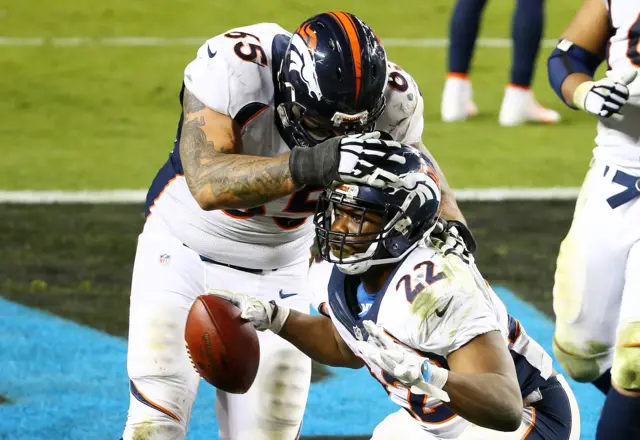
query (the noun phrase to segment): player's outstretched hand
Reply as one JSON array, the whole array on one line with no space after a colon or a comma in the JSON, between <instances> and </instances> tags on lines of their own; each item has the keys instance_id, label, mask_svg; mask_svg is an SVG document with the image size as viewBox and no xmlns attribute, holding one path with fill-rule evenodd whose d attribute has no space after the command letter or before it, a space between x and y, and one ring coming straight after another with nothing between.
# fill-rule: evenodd
<instances>
[{"instance_id":1,"label":"player's outstretched hand","mask_svg":"<svg viewBox=\"0 0 640 440\"><path fill-rule=\"evenodd\" d=\"M375 365L412 389L412 392L429 394L445 402L449 402L449 396L445 391L429 383L437 367L433 366L427 359L403 347L397 343L386 333L382 327L378 326L371 321L367 320L363 324L369 336L367 341L359 341L356 345L367 362Z\"/></svg>"},{"instance_id":2,"label":"player's outstretched hand","mask_svg":"<svg viewBox=\"0 0 640 440\"><path fill-rule=\"evenodd\" d=\"M209 289L206 293L218 296L230 302L240 309L242 318L250 322L256 330L261 331L270 330L276 334L280 331L290 312L288 308L280 307L273 302L269 302L252 296L220 289Z\"/></svg>"},{"instance_id":3,"label":"player's outstretched hand","mask_svg":"<svg viewBox=\"0 0 640 440\"><path fill-rule=\"evenodd\" d=\"M398 154L402 144L392 140L389 136L380 132L372 132L363 134L331 138L311 148L296 147L292 149L289 162L293 182L300 187L307 185L326 186L335 181L347 183L355 183L378 187L383 187L398 180L398 177L389 169L405 162L405 158Z\"/></svg>"},{"instance_id":4,"label":"player's outstretched hand","mask_svg":"<svg viewBox=\"0 0 640 440\"><path fill-rule=\"evenodd\" d=\"M633 69L614 76L612 75L597 81L588 81L581 84L576 88L573 98L574 104L579 108L587 112L600 117L621 120L623 119L622 110L624 106L629 98L629 90L628 86L637 76L637 70Z\"/></svg>"},{"instance_id":5,"label":"player's outstretched hand","mask_svg":"<svg viewBox=\"0 0 640 440\"><path fill-rule=\"evenodd\" d=\"M431 233L431 237L437 246L443 251L447 248L451 249L463 256L467 257L475 252L476 248L476 242L469 228L462 222L455 220L446 220L441 218L437 221L436 225Z\"/></svg>"}]
</instances>

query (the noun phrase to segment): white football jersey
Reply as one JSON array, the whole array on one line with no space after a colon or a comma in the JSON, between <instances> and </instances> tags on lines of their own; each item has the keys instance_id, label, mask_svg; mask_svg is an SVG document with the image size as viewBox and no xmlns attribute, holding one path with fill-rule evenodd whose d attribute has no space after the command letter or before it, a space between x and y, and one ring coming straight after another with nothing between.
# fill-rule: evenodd
<instances>
[{"instance_id":1,"label":"white football jersey","mask_svg":"<svg viewBox=\"0 0 640 440\"><path fill-rule=\"evenodd\" d=\"M605 161L628 167L640 167L640 75L629 85L630 97L623 109L624 119L618 122L610 118L600 118L598 125L596 141L597 146L594 150L594 156ZM640 0L603 0L609 11L610 22L615 32L610 38L607 49L608 55L607 59L609 70L606 76L614 77L631 69L640 69Z\"/></svg>"},{"instance_id":2,"label":"white football jersey","mask_svg":"<svg viewBox=\"0 0 640 440\"><path fill-rule=\"evenodd\" d=\"M443 368L448 368L447 356L479 335L492 331L500 331L513 357L523 397L529 396L552 375L552 360L540 345L529 337L517 320L509 316L504 305L482 277L474 264L468 264L455 254L446 255L431 245L424 245L417 248L401 263L378 294L370 310L360 319L355 294L360 277L345 275L330 263L316 260L309 273L314 299L320 312L330 317L342 337L354 353L361 356L355 341L367 338L367 333L362 324L363 320L370 320L384 327L386 332L409 351L417 352ZM457 415L438 399L422 394L414 394L396 379L372 364L367 364L371 374L384 387L392 401L401 406L430 433L443 438L457 438L469 423Z\"/></svg>"},{"instance_id":3,"label":"white football jersey","mask_svg":"<svg viewBox=\"0 0 640 440\"><path fill-rule=\"evenodd\" d=\"M179 154L179 131L174 148L168 161L156 176L147 196L147 226L154 222L168 229L187 246L204 256L220 262L256 269L269 269L283 267L308 259L314 228L309 218L313 213L320 190L304 189L293 194L252 209L204 211L199 206L187 187ZM184 74L184 87L208 107L223 114L231 116L241 128L243 154L270 157L281 155L291 150L280 136L275 123L276 113L274 106L274 74L280 66L274 65L274 58L281 59L289 41L291 34L277 24L264 23L235 29L210 39L198 50L196 58L186 67ZM421 140L423 125L423 104L419 89L413 78L396 65L389 62L388 69L389 80L385 89L386 109L376 124L376 129L389 132L399 141L410 145Z\"/></svg>"}]
</instances>

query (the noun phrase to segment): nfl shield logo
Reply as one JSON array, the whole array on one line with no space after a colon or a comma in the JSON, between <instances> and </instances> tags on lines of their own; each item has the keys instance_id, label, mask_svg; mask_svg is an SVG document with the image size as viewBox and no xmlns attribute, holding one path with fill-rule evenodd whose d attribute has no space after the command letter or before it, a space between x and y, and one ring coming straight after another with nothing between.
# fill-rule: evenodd
<instances>
[{"instance_id":1,"label":"nfl shield logo","mask_svg":"<svg viewBox=\"0 0 640 440\"><path fill-rule=\"evenodd\" d=\"M161 254L159 258L159 262L161 265L165 265L169 263L171 257L167 254Z\"/></svg>"},{"instance_id":2,"label":"nfl shield logo","mask_svg":"<svg viewBox=\"0 0 640 440\"><path fill-rule=\"evenodd\" d=\"M363 341L363 336L360 328L356 326L353 326L355 336L357 340L362 341Z\"/></svg>"}]
</instances>

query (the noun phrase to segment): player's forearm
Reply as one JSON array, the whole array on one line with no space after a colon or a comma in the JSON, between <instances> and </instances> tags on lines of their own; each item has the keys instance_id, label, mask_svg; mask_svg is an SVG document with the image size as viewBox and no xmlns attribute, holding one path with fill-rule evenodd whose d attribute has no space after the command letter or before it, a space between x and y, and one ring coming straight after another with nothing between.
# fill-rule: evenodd
<instances>
[{"instance_id":1,"label":"player's forearm","mask_svg":"<svg viewBox=\"0 0 640 440\"><path fill-rule=\"evenodd\" d=\"M451 400L447 405L456 413L475 424L491 429L502 431L514 431L521 425L523 404L518 384L515 380L496 373L458 373L450 371L445 385L443 389L448 393Z\"/></svg>"},{"instance_id":2,"label":"player's forearm","mask_svg":"<svg viewBox=\"0 0 640 440\"><path fill-rule=\"evenodd\" d=\"M434 157L422 142L419 142L413 145L413 146L427 155L433 164L440 184L442 197L441 204L441 216L447 220L457 220L465 224L466 224L466 220L458 206L453 192L445 176Z\"/></svg>"},{"instance_id":3,"label":"player's forearm","mask_svg":"<svg viewBox=\"0 0 640 440\"><path fill-rule=\"evenodd\" d=\"M361 360L351 352L341 348L334 334L334 330L333 325L330 319L324 316L311 316L292 310L288 318L278 335L290 342L313 360L326 365L338 367L359 368L363 365Z\"/></svg>"},{"instance_id":4,"label":"player's forearm","mask_svg":"<svg viewBox=\"0 0 640 440\"><path fill-rule=\"evenodd\" d=\"M238 127L230 116L219 113L208 108L186 88L183 99L183 111L184 117L180 140L180 156L189 190L204 210L251 208L290 194L296 190L292 180L289 165L289 154L273 157L263 157L234 154L243 147Z\"/></svg>"},{"instance_id":5,"label":"player's forearm","mask_svg":"<svg viewBox=\"0 0 640 440\"><path fill-rule=\"evenodd\" d=\"M465 224L467 224L466 220L457 204L456 200L453 192L446 181L443 175L443 179L441 182L441 191L442 195L441 210L441 216L446 220L457 220Z\"/></svg>"},{"instance_id":6,"label":"player's forearm","mask_svg":"<svg viewBox=\"0 0 640 440\"><path fill-rule=\"evenodd\" d=\"M585 82L594 80L588 75L584 73L573 73L566 78L563 82L561 87L561 91L564 98L567 103L571 103L575 107L576 105L574 101L575 92L579 85L583 84Z\"/></svg>"},{"instance_id":7,"label":"player's forearm","mask_svg":"<svg viewBox=\"0 0 640 440\"><path fill-rule=\"evenodd\" d=\"M204 210L227 209L241 209L255 207L292 193L297 189L291 179L289 167L289 154L271 158L211 152L206 155L202 154L189 154L189 147L183 146L193 141L193 128L187 122L183 129L181 148L181 157L185 171L185 175L189 189L200 205Z\"/></svg>"}]
</instances>

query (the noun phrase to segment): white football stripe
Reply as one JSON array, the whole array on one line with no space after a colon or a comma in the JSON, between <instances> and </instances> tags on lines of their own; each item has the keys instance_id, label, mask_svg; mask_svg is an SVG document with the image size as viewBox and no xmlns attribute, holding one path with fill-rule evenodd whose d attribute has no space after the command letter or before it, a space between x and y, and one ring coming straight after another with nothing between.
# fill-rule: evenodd
<instances>
[{"instance_id":1,"label":"white football stripe","mask_svg":"<svg viewBox=\"0 0 640 440\"><path fill-rule=\"evenodd\" d=\"M138 47L161 46L200 46L211 37L156 37L134 36L108 37L89 37L85 36L75 37L22 37L0 36L0 46L18 47L31 46L71 47L94 46L119 46ZM385 47L424 48L447 48L450 42L445 38L385 38L381 40ZM493 48L509 48L513 45L510 38L479 38L476 44L480 47ZM544 47L556 47L557 39L547 39L542 42Z\"/></svg>"},{"instance_id":2,"label":"white football stripe","mask_svg":"<svg viewBox=\"0 0 640 440\"><path fill-rule=\"evenodd\" d=\"M0 203L31 204L66 204L70 203L97 204L111 203L116 204L143 204L147 193L147 189L127 190L73 191L0 191ZM579 187L524 188L512 187L497 187L493 188L470 188L454 190L457 201L510 201L533 200L545 201L552 200L575 201L579 192Z\"/></svg>"}]
</instances>

